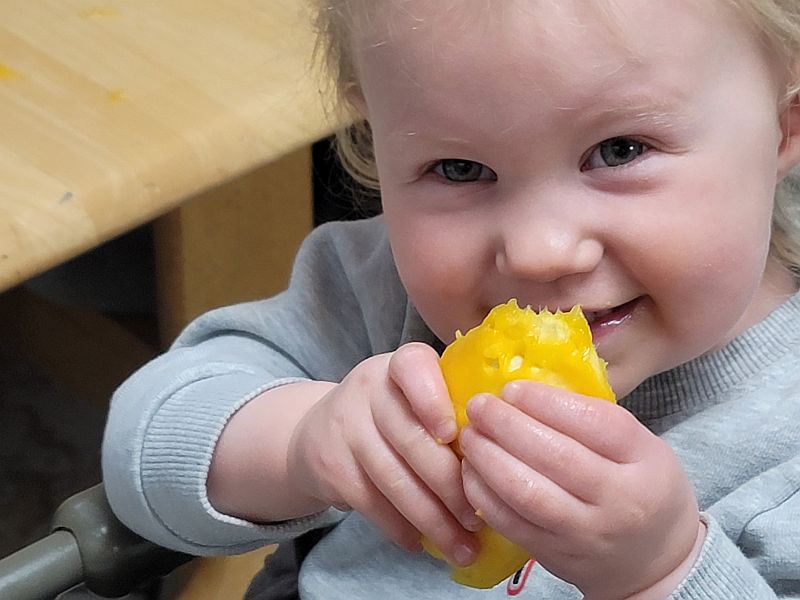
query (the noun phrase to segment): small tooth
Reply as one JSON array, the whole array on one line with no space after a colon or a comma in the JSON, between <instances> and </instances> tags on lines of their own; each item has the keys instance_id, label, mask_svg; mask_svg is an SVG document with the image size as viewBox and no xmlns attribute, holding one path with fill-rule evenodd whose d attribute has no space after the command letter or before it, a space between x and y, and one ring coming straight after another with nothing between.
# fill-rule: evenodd
<instances>
[{"instance_id":1,"label":"small tooth","mask_svg":"<svg viewBox=\"0 0 800 600\"><path fill-rule=\"evenodd\" d=\"M588 312L585 315L588 323L592 323L597 320L613 312L614 308L605 309L596 311Z\"/></svg>"},{"instance_id":2,"label":"small tooth","mask_svg":"<svg viewBox=\"0 0 800 600\"><path fill-rule=\"evenodd\" d=\"M509 372L513 372L517 370L522 366L523 362L523 357L519 355L515 355L510 359L509 364Z\"/></svg>"}]
</instances>

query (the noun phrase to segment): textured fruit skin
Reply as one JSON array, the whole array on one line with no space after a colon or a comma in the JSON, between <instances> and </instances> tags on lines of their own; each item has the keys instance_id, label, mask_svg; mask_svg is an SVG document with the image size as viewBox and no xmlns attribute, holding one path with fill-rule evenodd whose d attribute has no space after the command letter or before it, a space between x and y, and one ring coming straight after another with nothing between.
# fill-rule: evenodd
<instances>
[{"instance_id":1,"label":"textured fruit skin","mask_svg":"<svg viewBox=\"0 0 800 600\"><path fill-rule=\"evenodd\" d=\"M566 312L544 310L538 313L529 308L520 308L513 299L492 309L481 324L464 335L457 331L455 339L445 350L439 362L454 406L459 432L468 422L466 407L468 400L479 393L489 393L500 396L504 385L512 380L527 379L614 402L615 397L607 379L605 363L597 354L592 342L591 331L579 305ZM452 579L464 585L483 589L493 587L521 568L530 558L529 553L485 526L478 536L482 547L477 560L468 567L452 567L451 574ZM441 554L425 540L424 547L433 555L442 558ZM455 443L454 450L461 455Z\"/></svg>"},{"instance_id":2,"label":"textured fruit skin","mask_svg":"<svg viewBox=\"0 0 800 600\"><path fill-rule=\"evenodd\" d=\"M527 561L531 558L528 552L488 527L484 527L476 535L481 549L477 558L472 564L466 567L451 567L451 577L456 583L473 588L486 589L493 587L507 578L524 566ZM423 538L422 542L425 550L436 558L444 560L444 555L427 540Z\"/></svg>"}]
</instances>

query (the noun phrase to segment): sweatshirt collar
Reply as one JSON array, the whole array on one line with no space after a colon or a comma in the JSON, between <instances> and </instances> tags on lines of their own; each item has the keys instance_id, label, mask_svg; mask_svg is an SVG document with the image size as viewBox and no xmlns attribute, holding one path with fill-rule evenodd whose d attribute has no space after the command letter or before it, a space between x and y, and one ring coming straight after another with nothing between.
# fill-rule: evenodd
<instances>
[{"instance_id":1,"label":"sweatshirt collar","mask_svg":"<svg viewBox=\"0 0 800 600\"><path fill-rule=\"evenodd\" d=\"M741 388L758 374L790 353L800 351L800 293L796 293L763 320L740 334L721 349L705 354L646 380L619 402L642 420L656 419L681 412L695 412L705 407L724 401L736 388Z\"/></svg>"}]
</instances>

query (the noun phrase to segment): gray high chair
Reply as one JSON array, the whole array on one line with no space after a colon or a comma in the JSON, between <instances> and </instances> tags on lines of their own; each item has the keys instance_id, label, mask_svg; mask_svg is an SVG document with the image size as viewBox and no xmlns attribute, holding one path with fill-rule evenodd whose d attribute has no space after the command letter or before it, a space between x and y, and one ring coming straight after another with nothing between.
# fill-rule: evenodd
<instances>
[{"instance_id":1,"label":"gray high chair","mask_svg":"<svg viewBox=\"0 0 800 600\"><path fill-rule=\"evenodd\" d=\"M81 583L85 583L88 590L102 597L121 597L134 591L189 561L193 557L157 546L136 535L118 521L108 504L102 484L98 484L71 497L62 503L54 515L50 535L0 560L0 600L49 600Z\"/></svg>"},{"instance_id":2,"label":"gray high chair","mask_svg":"<svg viewBox=\"0 0 800 600\"><path fill-rule=\"evenodd\" d=\"M80 584L97 596L104 598L117 598L141 591L148 598L163 597L152 584L195 557L158 546L133 533L116 518L110 507L102 483L74 495L63 502L53 516L50 535L0 560L0 600L50 600ZM274 600L296 600L298 567L317 542L334 527L330 526L303 534L288 544L281 544L277 551L269 553L269 570L258 573L262 592L268 588L268 597Z\"/></svg>"}]
</instances>

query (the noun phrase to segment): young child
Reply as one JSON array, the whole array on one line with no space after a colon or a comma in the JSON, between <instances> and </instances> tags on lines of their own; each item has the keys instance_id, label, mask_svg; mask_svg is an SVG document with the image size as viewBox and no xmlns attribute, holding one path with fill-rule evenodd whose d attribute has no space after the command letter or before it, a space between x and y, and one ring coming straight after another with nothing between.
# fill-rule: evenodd
<instances>
[{"instance_id":1,"label":"young child","mask_svg":"<svg viewBox=\"0 0 800 600\"><path fill-rule=\"evenodd\" d=\"M301 247L288 291L268 300L214 311L189 326L171 350L138 372L115 394L104 446L104 476L111 505L127 525L160 544L196 554L238 553L336 523L306 558L299 578L302 599L443 599L520 597L542 599L737 599L800 598L800 406L800 220L795 199L779 194L792 167L800 161L800 108L797 97L800 13L796 0L500 1L327 0L320 9L321 32L345 103L368 123L347 134L344 154L364 178L380 182L383 217L318 228ZM478 396L468 405L472 424L461 433L462 465L447 445L457 434L436 354L455 334L479 323L490 308L508 299L552 309L583 305L620 406L525 381L508 385L502 397ZM475 532L484 522L530 551L538 562L520 580L482 592L451 583L447 565L419 551L421 535L433 541L456 564L468 564L476 554Z\"/></svg>"}]
</instances>

